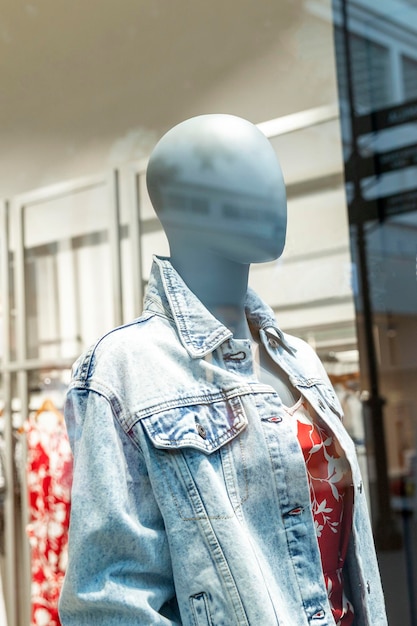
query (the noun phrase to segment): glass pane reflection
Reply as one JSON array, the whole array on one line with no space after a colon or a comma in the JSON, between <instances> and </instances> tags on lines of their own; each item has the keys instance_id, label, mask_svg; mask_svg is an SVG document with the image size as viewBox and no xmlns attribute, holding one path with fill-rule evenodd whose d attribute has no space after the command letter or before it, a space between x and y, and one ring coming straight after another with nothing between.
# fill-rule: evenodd
<instances>
[{"instance_id":1,"label":"glass pane reflection","mask_svg":"<svg viewBox=\"0 0 417 626\"><path fill-rule=\"evenodd\" d=\"M73 357L113 325L111 256L109 242L109 204L107 200L105 185L80 192L76 190L65 197L50 200L25 207L24 212L26 315L27 343L27 357L46 359Z\"/></svg>"}]
</instances>

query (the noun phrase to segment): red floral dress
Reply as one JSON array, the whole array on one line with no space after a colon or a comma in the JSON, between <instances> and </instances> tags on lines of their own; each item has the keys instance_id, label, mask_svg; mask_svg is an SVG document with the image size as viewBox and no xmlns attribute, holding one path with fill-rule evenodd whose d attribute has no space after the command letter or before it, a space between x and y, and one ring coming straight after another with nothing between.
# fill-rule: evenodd
<instances>
[{"instance_id":1,"label":"red floral dress","mask_svg":"<svg viewBox=\"0 0 417 626\"><path fill-rule=\"evenodd\" d=\"M350 468L345 456L335 438L317 421L315 411L300 399L291 409L287 409L296 419L297 435L305 459L310 491L312 510L321 557L323 572L332 613L337 626L352 626L354 618L353 607L344 594L342 570L346 556L352 524L353 492Z\"/></svg>"},{"instance_id":2,"label":"red floral dress","mask_svg":"<svg viewBox=\"0 0 417 626\"><path fill-rule=\"evenodd\" d=\"M72 478L72 457L64 423L53 414L40 414L37 419L31 418L24 424L27 437L27 476L30 520L27 529L31 551L31 597L32 601L31 616L31 626L59 626L58 601L67 561L67 547L70 504L70 493Z\"/></svg>"}]
</instances>

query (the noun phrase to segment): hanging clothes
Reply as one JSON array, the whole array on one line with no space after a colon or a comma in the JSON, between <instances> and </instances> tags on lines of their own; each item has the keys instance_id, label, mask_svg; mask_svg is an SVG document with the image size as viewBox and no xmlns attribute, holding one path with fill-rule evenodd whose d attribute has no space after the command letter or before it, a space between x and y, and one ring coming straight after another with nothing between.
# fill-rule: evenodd
<instances>
[{"instance_id":1,"label":"hanging clothes","mask_svg":"<svg viewBox=\"0 0 417 626\"><path fill-rule=\"evenodd\" d=\"M72 457L63 417L49 401L35 415L27 420L24 427L27 437L27 478L30 520L27 529L31 551L31 626L60 626L58 613L58 600L66 568L71 485L72 481Z\"/></svg>"},{"instance_id":2,"label":"hanging clothes","mask_svg":"<svg viewBox=\"0 0 417 626\"><path fill-rule=\"evenodd\" d=\"M320 424L314 409L300 399L294 406L285 410L296 418L297 435L305 460L311 500L311 506L321 558L324 578L334 620L337 626L352 626L354 619L354 611L351 603L344 593L343 569L347 554L351 532L353 508L353 493L352 478L348 462L336 440L324 424Z\"/></svg>"}]
</instances>

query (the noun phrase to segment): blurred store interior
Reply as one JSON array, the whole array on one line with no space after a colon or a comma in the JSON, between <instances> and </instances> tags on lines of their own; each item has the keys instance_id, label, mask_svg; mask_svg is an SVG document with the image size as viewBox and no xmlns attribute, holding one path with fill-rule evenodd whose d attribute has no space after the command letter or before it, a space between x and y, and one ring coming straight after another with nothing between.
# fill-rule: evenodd
<instances>
[{"instance_id":1,"label":"blurred store interior","mask_svg":"<svg viewBox=\"0 0 417 626\"><path fill-rule=\"evenodd\" d=\"M61 413L71 365L77 356L105 331L139 315L153 254L168 255L167 244L148 197L144 177L148 155L161 135L179 121L205 113L231 113L257 124L271 141L283 168L288 197L288 233L286 249L278 261L251 267L250 283L275 310L281 329L304 338L318 351L345 409L345 424L357 446L376 535L386 533L378 549L391 626L416 626L417 550L417 360L414 346L417 336L417 188L417 0L381 0L377 6L365 0L238 0L204 2L185 0L123 0L119 2L46 0L4 0L0 9L0 317L1 323L0 436L3 483L0 487L0 569L3 593L0 597L0 625L30 626L32 573L28 526L31 513L28 501L26 422L38 411ZM395 111L396 129L364 132L355 144L344 116L350 95L355 114L372 118L376 110ZM357 221L349 195L356 180L366 201L407 191L399 209ZM385 456L381 466L370 397L384 405L379 417ZM369 311L363 304L363 271L358 233L366 243ZM369 168L370 154L390 154L384 175ZM352 154L365 161L366 178L351 177ZM392 528L379 518L384 505L390 508Z\"/></svg>"}]
</instances>

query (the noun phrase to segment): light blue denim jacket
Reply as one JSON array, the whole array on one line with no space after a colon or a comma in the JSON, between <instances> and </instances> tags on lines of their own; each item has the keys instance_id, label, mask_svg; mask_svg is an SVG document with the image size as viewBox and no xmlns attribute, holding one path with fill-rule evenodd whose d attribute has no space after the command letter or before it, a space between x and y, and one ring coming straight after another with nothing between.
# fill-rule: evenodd
<instances>
[{"instance_id":1,"label":"light blue denim jacket","mask_svg":"<svg viewBox=\"0 0 417 626\"><path fill-rule=\"evenodd\" d=\"M60 615L63 626L163 625L206 626L334 626L321 569L320 556L311 512L304 460L291 421L274 389L255 380L249 341L233 339L232 332L215 319L189 290L167 259L155 257L142 317L105 335L76 362L64 412L74 456L74 471L68 566L60 601ZM257 329L267 352L288 374L291 381L336 436L350 461L355 490L353 530L345 569L346 591L356 610L355 626L382 626L387 624L381 587L364 493L353 444L341 423L341 409L323 367L313 350L304 342L279 331L271 309L250 289L247 298L247 315L250 325Z\"/></svg>"}]
</instances>

